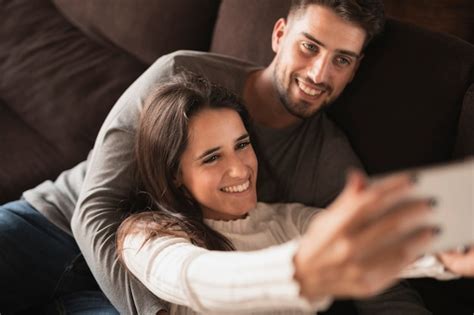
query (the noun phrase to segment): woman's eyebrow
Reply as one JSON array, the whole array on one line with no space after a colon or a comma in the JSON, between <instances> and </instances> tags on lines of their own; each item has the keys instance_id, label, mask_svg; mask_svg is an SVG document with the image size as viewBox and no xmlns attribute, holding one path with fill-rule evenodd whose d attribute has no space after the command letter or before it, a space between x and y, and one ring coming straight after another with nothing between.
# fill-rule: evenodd
<instances>
[{"instance_id":1,"label":"woman's eyebrow","mask_svg":"<svg viewBox=\"0 0 474 315\"><path fill-rule=\"evenodd\" d=\"M198 157L197 156L196 160L200 160L201 159L208 155L217 151L219 151L220 147L216 147L214 148L210 148L212 149L207 150Z\"/></svg>"},{"instance_id":2,"label":"woman's eyebrow","mask_svg":"<svg viewBox=\"0 0 474 315\"><path fill-rule=\"evenodd\" d=\"M210 149L209 149L204 152L195 159L198 160L199 160L215 152L219 151L221 147L215 147ZM247 133L246 133L236 139L235 142L237 142L250 137L249 136Z\"/></svg>"}]
</instances>

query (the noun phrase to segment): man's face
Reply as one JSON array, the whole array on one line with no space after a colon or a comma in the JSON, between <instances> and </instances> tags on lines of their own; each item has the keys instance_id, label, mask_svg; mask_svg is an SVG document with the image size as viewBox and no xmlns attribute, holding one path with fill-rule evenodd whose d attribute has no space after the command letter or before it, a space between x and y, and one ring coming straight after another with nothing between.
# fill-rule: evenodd
<instances>
[{"instance_id":1,"label":"man's face","mask_svg":"<svg viewBox=\"0 0 474 315\"><path fill-rule=\"evenodd\" d=\"M361 54L366 36L366 32L361 28L342 19L326 7L315 5L310 5L303 12L295 14L288 22L282 19L276 22L272 38L272 47L276 54L274 61L273 85L277 92L281 101L289 113L300 118L308 118L333 101L339 96L345 87L352 79L357 69L362 56Z\"/></svg>"}]
</instances>

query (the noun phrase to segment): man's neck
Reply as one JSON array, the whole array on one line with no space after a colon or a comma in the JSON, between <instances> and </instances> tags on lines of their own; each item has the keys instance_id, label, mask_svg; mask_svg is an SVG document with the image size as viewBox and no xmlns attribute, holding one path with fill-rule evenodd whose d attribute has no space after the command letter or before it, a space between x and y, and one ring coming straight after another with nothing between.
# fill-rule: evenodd
<instances>
[{"instance_id":1,"label":"man's neck","mask_svg":"<svg viewBox=\"0 0 474 315\"><path fill-rule=\"evenodd\" d=\"M268 68L250 73L245 82L244 93L243 97L250 115L255 123L270 128L279 129L287 127L301 121L301 119L289 113L281 102L275 89L273 83L273 71L270 65Z\"/></svg>"}]
</instances>

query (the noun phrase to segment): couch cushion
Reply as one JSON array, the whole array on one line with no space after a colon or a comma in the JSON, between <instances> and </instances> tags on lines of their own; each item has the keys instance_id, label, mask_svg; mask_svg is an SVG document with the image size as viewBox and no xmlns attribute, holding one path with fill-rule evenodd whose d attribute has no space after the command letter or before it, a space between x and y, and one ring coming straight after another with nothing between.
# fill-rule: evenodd
<instances>
[{"instance_id":1,"label":"couch cushion","mask_svg":"<svg viewBox=\"0 0 474 315\"><path fill-rule=\"evenodd\" d=\"M109 110L124 90L145 70L146 66L118 49L102 47L85 36L67 21L48 0L16 0L1 2L0 11L0 96L12 112L32 130L55 149L43 147L50 154L55 156L52 160L61 157L62 162L51 165L39 165L37 169L29 169L33 173L50 174L55 173L84 159L92 146L101 124ZM31 160L36 159L35 155L23 155L25 170L15 169L20 174L27 173ZM0 125L0 133L7 132L8 126Z\"/></svg>"},{"instance_id":2,"label":"couch cushion","mask_svg":"<svg viewBox=\"0 0 474 315\"><path fill-rule=\"evenodd\" d=\"M268 65L271 61L273 57L273 52L271 48L271 35L274 25L278 18L286 16L291 2L287 0L268 0L246 1L245 6L242 5L242 0L223 0L221 5L216 23L211 50L213 52L234 56L246 60L248 60L260 65Z\"/></svg>"},{"instance_id":3,"label":"couch cushion","mask_svg":"<svg viewBox=\"0 0 474 315\"><path fill-rule=\"evenodd\" d=\"M17 200L21 196L21 192L32 187L45 178L56 176L58 172L54 170L59 166L64 165L64 158L54 144L48 142L39 134L27 125L0 100L0 142L2 147L0 157L0 204L13 200Z\"/></svg>"},{"instance_id":4,"label":"couch cushion","mask_svg":"<svg viewBox=\"0 0 474 315\"><path fill-rule=\"evenodd\" d=\"M163 0L135 0L131 1L125 0L81 0L77 1L65 0L52 0L55 4L73 24L90 36L105 43L110 42L127 51L144 62L151 64L158 56L180 49L208 50L220 0L175 0L171 1Z\"/></svg>"}]
</instances>

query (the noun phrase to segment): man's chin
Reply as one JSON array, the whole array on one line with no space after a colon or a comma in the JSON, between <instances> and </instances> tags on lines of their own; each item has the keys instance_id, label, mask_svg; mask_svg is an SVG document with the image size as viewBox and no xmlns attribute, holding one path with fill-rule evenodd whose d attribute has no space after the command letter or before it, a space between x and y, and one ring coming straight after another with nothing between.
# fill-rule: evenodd
<instances>
[{"instance_id":1,"label":"man's chin","mask_svg":"<svg viewBox=\"0 0 474 315\"><path fill-rule=\"evenodd\" d=\"M318 105L313 104L309 105L307 103L303 104L299 104L289 109L289 112L293 115L299 118L303 119L307 119L312 117L319 113L325 106L325 104L316 104Z\"/></svg>"}]
</instances>

